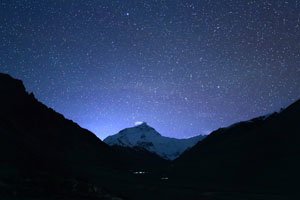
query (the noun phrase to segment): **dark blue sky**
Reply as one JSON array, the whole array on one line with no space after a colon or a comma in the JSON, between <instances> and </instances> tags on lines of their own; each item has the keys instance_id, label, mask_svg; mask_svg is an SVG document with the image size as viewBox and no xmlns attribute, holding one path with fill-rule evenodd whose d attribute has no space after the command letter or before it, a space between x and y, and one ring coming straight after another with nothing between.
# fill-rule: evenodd
<instances>
[{"instance_id":1,"label":"dark blue sky","mask_svg":"<svg viewBox=\"0 0 300 200\"><path fill-rule=\"evenodd\" d=\"M300 1L280 0L175 0L148 1L142 0L65 1L27 0L20 1L2 0L0 4L0 72L4 72L23 80L28 90L33 92L39 100L103 138L139 121L146 121L164 135L181 138L210 132L215 129L235 122L275 111L291 103L300 97Z\"/></svg>"}]
</instances>

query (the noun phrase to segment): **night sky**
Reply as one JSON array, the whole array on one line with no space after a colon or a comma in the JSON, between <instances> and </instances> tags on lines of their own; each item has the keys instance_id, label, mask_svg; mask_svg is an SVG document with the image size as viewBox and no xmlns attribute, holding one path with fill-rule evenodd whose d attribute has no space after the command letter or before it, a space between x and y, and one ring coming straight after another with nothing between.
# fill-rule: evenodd
<instances>
[{"instance_id":1,"label":"night sky","mask_svg":"<svg viewBox=\"0 0 300 200\"><path fill-rule=\"evenodd\" d=\"M215 129L235 122L270 113L288 105L300 97L300 1L282 0L157 0L150 1L142 0L103 0L99 1L77 0L50 0L22 1L0 0L0 70L22 80L29 91L34 93L39 100L86 128L94 132L102 139L124 128L133 126L135 122L146 121L163 135L181 138L202 134L206 134Z\"/></svg>"}]
</instances>

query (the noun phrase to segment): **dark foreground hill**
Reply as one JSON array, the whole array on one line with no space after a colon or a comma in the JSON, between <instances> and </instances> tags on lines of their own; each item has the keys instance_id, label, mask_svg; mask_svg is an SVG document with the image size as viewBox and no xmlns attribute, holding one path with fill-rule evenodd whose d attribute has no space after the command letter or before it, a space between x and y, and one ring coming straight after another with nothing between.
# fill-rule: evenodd
<instances>
[{"instance_id":1,"label":"dark foreground hill","mask_svg":"<svg viewBox=\"0 0 300 200\"><path fill-rule=\"evenodd\" d=\"M88 191L95 186L87 181L97 171L104 171L118 165L118 160L116 155L106 144L101 141L92 133L80 127L75 123L66 119L60 114L47 107L35 99L34 95L27 93L21 81L16 80L5 74L0 74L0 92L1 96L0 101L0 181L1 193L9 195L12 193L17 197L35 194L44 196L48 193L55 194L60 187L62 193L67 193L73 190L78 193L82 194L89 195ZM92 195L103 195L94 191Z\"/></svg>"},{"instance_id":2,"label":"dark foreground hill","mask_svg":"<svg viewBox=\"0 0 300 200\"><path fill-rule=\"evenodd\" d=\"M300 165L300 100L294 103L279 113L275 113L269 116L256 118L249 121L238 123L227 128L222 128L213 132L205 139L186 152L178 159L174 162L174 177L179 182L188 182L192 185L204 185L214 191L223 191L239 193L266 194L274 194L273 199L277 196L299 195Z\"/></svg>"}]
</instances>

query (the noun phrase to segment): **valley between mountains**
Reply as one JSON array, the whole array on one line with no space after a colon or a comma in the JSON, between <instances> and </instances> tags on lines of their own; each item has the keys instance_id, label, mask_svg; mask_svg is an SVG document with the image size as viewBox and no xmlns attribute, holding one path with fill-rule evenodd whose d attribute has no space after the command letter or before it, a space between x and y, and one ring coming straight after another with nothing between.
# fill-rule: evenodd
<instances>
[{"instance_id":1,"label":"valley between mountains","mask_svg":"<svg viewBox=\"0 0 300 200\"><path fill-rule=\"evenodd\" d=\"M286 108L267 116L259 117L216 130L207 136L198 136L187 139L166 138L146 123L122 130L118 134L107 137L103 142L92 133L37 100L33 94L27 92L22 82L6 74L0 74L0 199L48 200L52 199L81 200L112 199L116 200L129 199L165 199L234 200L247 199L260 200L265 199L275 200L296 199L300 197L298 185L300 178L300 100L296 101Z\"/></svg>"}]
</instances>

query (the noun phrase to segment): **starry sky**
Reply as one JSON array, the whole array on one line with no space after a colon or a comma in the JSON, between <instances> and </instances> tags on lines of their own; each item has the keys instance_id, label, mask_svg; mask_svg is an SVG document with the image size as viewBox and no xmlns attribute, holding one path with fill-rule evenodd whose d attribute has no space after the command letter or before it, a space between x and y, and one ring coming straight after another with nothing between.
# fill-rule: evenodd
<instances>
[{"instance_id":1,"label":"starry sky","mask_svg":"<svg viewBox=\"0 0 300 200\"><path fill-rule=\"evenodd\" d=\"M136 0L13 0L0 0L0 72L4 72L23 80L28 91L33 92L38 99L94 133L102 139L140 121L145 121L159 131L162 135L179 138L184 138L200 134L207 134L213 130L239 121L274 112L300 98L300 0Z\"/></svg>"}]
</instances>

